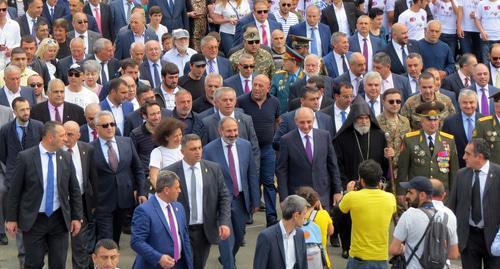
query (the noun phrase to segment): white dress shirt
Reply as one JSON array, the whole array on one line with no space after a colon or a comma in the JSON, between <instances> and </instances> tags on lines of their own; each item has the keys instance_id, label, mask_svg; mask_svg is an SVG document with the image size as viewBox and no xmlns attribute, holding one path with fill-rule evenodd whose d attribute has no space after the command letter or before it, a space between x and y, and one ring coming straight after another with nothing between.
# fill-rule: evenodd
<instances>
[{"instance_id":1,"label":"white dress shirt","mask_svg":"<svg viewBox=\"0 0 500 269\"><path fill-rule=\"evenodd\" d=\"M239 160L238 156L236 143L234 143L231 148L231 150L233 157L236 173L237 177L238 187L239 192L242 192L242 188L240 171L239 166ZM223 149L225 158L229 168L228 151L228 145L221 137L222 145Z\"/></svg>"},{"instance_id":2,"label":"white dress shirt","mask_svg":"<svg viewBox=\"0 0 500 269\"><path fill-rule=\"evenodd\" d=\"M34 24L39 21L38 20L37 18L32 18L27 12L25 13L29 28L29 33L31 34L33 31ZM33 24L33 20L35 20L35 23L34 22Z\"/></svg>"},{"instance_id":3,"label":"white dress shirt","mask_svg":"<svg viewBox=\"0 0 500 269\"><path fill-rule=\"evenodd\" d=\"M248 86L250 90L250 92L252 91L253 79L253 75L251 75L247 78L244 77L240 74L242 73L237 73L239 74L242 85L243 93L245 93L245 80L249 80L248 82Z\"/></svg>"},{"instance_id":4,"label":"white dress shirt","mask_svg":"<svg viewBox=\"0 0 500 269\"><path fill-rule=\"evenodd\" d=\"M489 161L485 161L487 162L481 167L479 174L480 192L481 201L485 200L483 199L484 191L489 171L490 165ZM469 218L469 225L480 228L484 228L484 215L483 202L481 202L481 214L482 218L480 222L477 224L475 224L471 217L472 209L471 207ZM473 172L473 175L471 189L474 184L475 179L475 175ZM492 180L494 179L489 179ZM472 200L472 195L471 198Z\"/></svg>"},{"instance_id":5,"label":"white dress shirt","mask_svg":"<svg viewBox=\"0 0 500 269\"><path fill-rule=\"evenodd\" d=\"M89 2L89 6L91 10L92 14L93 17L96 18L96 22L97 20L96 13L96 9L100 10L99 11L99 15L102 16L102 14L100 8L100 4L99 4L96 6L94 6L94 5L90 3L90 0ZM126 17L126 13L125 11L125 15Z\"/></svg>"},{"instance_id":6,"label":"white dress shirt","mask_svg":"<svg viewBox=\"0 0 500 269\"><path fill-rule=\"evenodd\" d=\"M179 251L182 252L182 242L179 227L176 218L176 213L172 204L166 202L159 197L158 194L154 194L158 202L166 220L169 227L172 225L174 225L177 232L178 242ZM168 215L167 206L170 205L170 212L173 217L173 224L172 223L171 224Z\"/></svg>"},{"instance_id":7,"label":"white dress shirt","mask_svg":"<svg viewBox=\"0 0 500 269\"><path fill-rule=\"evenodd\" d=\"M42 167L43 185L43 194L41 204L39 210L41 213L45 212L47 185L48 162L49 160L47 151L40 142L39 147ZM59 196L57 185L58 180L57 179L57 171L58 159L56 153L57 152L53 152L52 158L53 170L53 177L54 175L53 182L53 188L54 192L53 197L53 213L60 207Z\"/></svg>"},{"instance_id":8,"label":"white dress shirt","mask_svg":"<svg viewBox=\"0 0 500 269\"><path fill-rule=\"evenodd\" d=\"M164 90L164 86L162 83L161 88L161 92L163 96L165 105L165 108L169 110L173 110L175 106L175 95L179 89L178 87L175 88L172 93L169 93Z\"/></svg>"},{"instance_id":9,"label":"white dress shirt","mask_svg":"<svg viewBox=\"0 0 500 269\"><path fill-rule=\"evenodd\" d=\"M117 126L122 134L124 133L124 120L125 116L123 112L122 105L122 104L117 105L119 106L115 106L109 99L109 97L106 97L106 100L111 109L111 111L113 114L115 122Z\"/></svg>"},{"instance_id":10,"label":"white dress shirt","mask_svg":"<svg viewBox=\"0 0 500 269\"><path fill-rule=\"evenodd\" d=\"M97 139L99 139L102 151L106 161L109 165L108 150L107 140L105 140L100 137ZM111 140L111 144L117 156L118 162L120 161L118 146L117 147L116 139L113 137Z\"/></svg>"},{"instance_id":11,"label":"white dress shirt","mask_svg":"<svg viewBox=\"0 0 500 269\"><path fill-rule=\"evenodd\" d=\"M96 60L99 64L102 67L100 68L104 68L104 71L106 75L107 81L110 81L111 79L109 74L108 65L109 62L108 61L103 64L105 65L101 65L101 63L104 61L100 60L97 56L95 56ZM99 76L101 81L101 84L103 84L103 80L101 74L103 72L99 72Z\"/></svg>"},{"instance_id":12,"label":"white dress shirt","mask_svg":"<svg viewBox=\"0 0 500 269\"><path fill-rule=\"evenodd\" d=\"M491 81L492 85L496 87L499 87L500 85L496 85L496 77L499 72L500 72L500 68L498 69L495 67L490 63L489 66L490 64Z\"/></svg>"},{"instance_id":13,"label":"white dress shirt","mask_svg":"<svg viewBox=\"0 0 500 269\"><path fill-rule=\"evenodd\" d=\"M339 31L344 33L350 36L350 30L348 21L346 13L343 2L340 8L339 7L338 9L336 5L333 5L334 11L335 11L335 15L337 19L339 30Z\"/></svg>"},{"instance_id":14,"label":"white dress shirt","mask_svg":"<svg viewBox=\"0 0 500 269\"><path fill-rule=\"evenodd\" d=\"M342 110L338 107L336 103L334 104L334 108L335 126L337 132L340 128L341 128L343 123L342 122L342 116L341 114ZM346 114L345 116L347 120L347 117L350 111L350 106L345 110Z\"/></svg>"},{"instance_id":15,"label":"white dress shirt","mask_svg":"<svg viewBox=\"0 0 500 269\"><path fill-rule=\"evenodd\" d=\"M215 58L211 60L207 58L205 58L206 62L206 72L207 74L211 73L209 72L210 66L209 68L210 64L210 61L212 61L212 64L214 71L213 73L219 74L219 71L217 57L215 57Z\"/></svg>"},{"instance_id":16,"label":"white dress shirt","mask_svg":"<svg viewBox=\"0 0 500 269\"><path fill-rule=\"evenodd\" d=\"M353 95L356 96L357 96L358 91L360 83L363 83L361 82L362 78L362 74L360 77L356 77L351 71L349 71L349 75L351 80L351 84L353 87Z\"/></svg>"},{"instance_id":17,"label":"white dress shirt","mask_svg":"<svg viewBox=\"0 0 500 269\"><path fill-rule=\"evenodd\" d=\"M322 44L319 29L319 22L317 25L311 26L310 25L306 23L306 36L312 40L313 38L311 35L311 28L315 28L315 38L317 46L317 55L321 57L322 55ZM309 52L312 53L312 42L311 40L309 48Z\"/></svg>"},{"instance_id":18,"label":"white dress shirt","mask_svg":"<svg viewBox=\"0 0 500 269\"><path fill-rule=\"evenodd\" d=\"M430 136L432 137L432 141L434 145L435 148L436 142L436 133L432 134L428 134L424 132L425 137L427 145L429 146L430 141L428 137Z\"/></svg>"},{"instance_id":19,"label":"white dress shirt","mask_svg":"<svg viewBox=\"0 0 500 269\"><path fill-rule=\"evenodd\" d=\"M415 79L408 74L409 84L410 82L411 92L412 94L420 92L419 91L418 85L418 81L419 80Z\"/></svg>"},{"instance_id":20,"label":"white dress shirt","mask_svg":"<svg viewBox=\"0 0 500 269\"><path fill-rule=\"evenodd\" d=\"M463 85L465 86L466 84L466 78L470 79L469 80L468 82L470 87L472 84L471 78L466 76L463 72L459 69L457 72ZM493 70L492 71L493 73Z\"/></svg>"},{"instance_id":21,"label":"white dress shirt","mask_svg":"<svg viewBox=\"0 0 500 269\"><path fill-rule=\"evenodd\" d=\"M285 261L286 269L293 269L296 262L295 249L294 238L296 234L296 230L295 229L289 234L287 233L283 224L283 220L279 221L279 227L280 227L283 239L284 252L285 256Z\"/></svg>"},{"instance_id":22,"label":"white dress shirt","mask_svg":"<svg viewBox=\"0 0 500 269\"><path fill-rule=\"evenodd\" d=\"M16 98L21 96L20 93L21 90L20 89L15 93L8 89L6 85L4 87L4 91L8 101L8 104L12 104L12 101Z\"/></svg>"},{"instance_id":23,"label":"white dress shirt","mask_svg":"<svg viewBox=\"0 0 500 269\"><path fill-rule=\"evenodd\" d=\"M198 162L193 166L195 167L194 171L196 179L196 192L197 218L193 220L192 204L191 181L192 173L191 166L183 160L182 160L185 182L186 182L187 194L189 201L190 208L189 225L198 224L203 224L203 181L201 167L200 162Z\"/></svg>"},{"instance_id":24,"label":"white dress shirt","mask_svg":"<svg viewBox=\"0 0 500 269\"><path fill-rule=\"evenodd\" d=\"M82 195L84 194L83 181L83 170L82 165L78 143L77 143L71 148L72 150L72 154L71 152L72 159L75 169L76 175ZM63 150L68 151L68 149L65 145Z\"/></svg>"},{"instance_id":25,"label":"white dress shirt","mask_svg":"<svg viewBox=\"0 0 500 269\"><path fill-rule=\"evenodd\" d=\"M312 156L314 156L314 147L313 134L313 130L315 129L311 129L311 131L307 134L302 132L299 128L298 130L305 150L306 146L307 140L305 137L305 135L308 135L311 147Z\"/></svg>"},{"instance_id":26,"label":"white dress shirt","mask_svg":"<svg viewBox=\"0 0 500 269\"><path fill-rule=\"evenodd\" d=\"M88 35L88 31L86 31L83 33L78 33L75 29L74 35L75 33L75 37L78 37L83 36L83 38L85 46L85 54L89 54L94 53L88 49L90 48L90 47Z\"/></svg>"}]
</instances>

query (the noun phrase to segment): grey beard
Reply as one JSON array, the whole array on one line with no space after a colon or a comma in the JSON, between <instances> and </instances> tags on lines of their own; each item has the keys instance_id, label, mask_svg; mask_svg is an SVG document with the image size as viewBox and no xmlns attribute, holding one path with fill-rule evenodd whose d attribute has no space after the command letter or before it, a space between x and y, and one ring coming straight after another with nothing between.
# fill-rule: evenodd
<instances>
[{"instance_id":1,"label":"grey beard","mask_svg":"<svg viewBox=\"0 0 500 269\"><path fill-rule=\"evenodd\" d=\"M304 74L305 72L306 76L310 77L313 76L319 76L319 72L310 73L304 70Z\"/></svg>"},{"instance_id":2,"label":"grey beard","mask_svg":"<svg viewBox=\"0 0 500 269\"><path fill-rule=\"evenodd\" d=\"M354 129L359 133L362 135L369 133L370 129L370 128L369 124L368 126L362 126L355 124L354 125Z\"/></svg>"}]
</instances>

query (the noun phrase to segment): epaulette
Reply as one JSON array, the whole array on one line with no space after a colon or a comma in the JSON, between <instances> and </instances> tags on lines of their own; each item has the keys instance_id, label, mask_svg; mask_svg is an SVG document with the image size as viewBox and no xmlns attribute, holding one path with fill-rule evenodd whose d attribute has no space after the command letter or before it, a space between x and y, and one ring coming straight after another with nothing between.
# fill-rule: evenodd
<instances>
[{"instance_id":1,"label":"epaulette","mask_svg":"<svg viewBox=\"0 0 500 269\"><path fill-rule=\"evenodd\" d=\"M478 121L483 122L483 121L492 120L493 118L493 116L489 115L491 116L487 116L479 118Z\"/></svg>"},{"instance_id":2,"label":"epaulette","mask_svg":"<svg viewBox=\"0 0 500 269\"><path fill-rule=\"evenodd\" d=\"M284 70L279 70L274 72L276 73L274 74L285 74L288 72Z\"/></svg>"},{"instance_id":3,"label":"epaulette","mask_svg":"<svg viewBox=\"0 0 500 269\"><path fill-rule=\"evenodd\" d=\"M440 130L440 135L449 139L454 139L454 136L451 134L441 131Z\"/></svg>"},{"instance_id":4,"label":"epaulette","mask_svg":"<svg viewBox=\"0 0 500 269\"><path fill-rule=\"evenodd\" d=\"M416 136L420 134L420 130L418 130L416 131L410 132L405 134L405 137L409 138L412 137Z\"/></svg>"}]
</instances>

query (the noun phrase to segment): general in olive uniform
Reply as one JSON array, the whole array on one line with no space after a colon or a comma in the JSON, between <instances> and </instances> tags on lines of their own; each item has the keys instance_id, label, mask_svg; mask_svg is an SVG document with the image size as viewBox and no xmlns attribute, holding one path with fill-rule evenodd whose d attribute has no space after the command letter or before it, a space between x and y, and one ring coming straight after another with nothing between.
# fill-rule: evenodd
<instances>
[{"instance_id":1,"label":"general in olive uniform","mask_svg":"<svg viewBox=\"0 0 500 269\"><path fill-rule=\"evenodd\" d=\"M416 108L416 112L421 117L422 129L420 130L408 133L404 136L399 157L397 178L398 182L407 181L416 176L423 176L438 179L442 181L447 191L449 191L454 179L456 172L459 167L456 147L453 135L439 131L440 120L440 116L445 108L443 103L432 101L420 105ZM406 190L401 189L397 183L398 189L398 195L404 195Z\"/></svg>"},{"instance_id":2,"label":"general in olive uniform","mask_svg":"<svg viewBox=\"0 0 500 269\"><path fill-rule=\"evenodd\" d=\"M489 98L494 98L495 103L495 109L496 115L492 115L479 118L476 124L475 128L473 132L473 137L483 138L489 143L491 152L490 161L495 163L500 164L500 123L497 117L499 117L500 113L500 109L496 107L500 105L500 91Z\"/></svg>"},{"instance_id":3,"label":"general in olive uniform","mask_svg":"<svg viewBox=\"0 0 500 269\"><path fill-rule=\"evenodd\" d=\"M253 56L255 60L254 76L261 74L267 75L271 79L275 69L275 68L272 54L262 48L258 44L260 41L259 31L255 28L251 27L246 30L243 37L245 42L242 49L239 50L232 54L229 59L232 65L234 70L237 70L239 59L242 54L247 53ZM247 49L246 46L256 46L256 45L260 47L254 52ZM258 42L254 45L245 44L250 41L251 42Z\"/></svg>"},{"instance_id":4,"label":"general in olive uniform","mask_svg":"<svg viewBox=\"0 0 500 269\"><path fill-rule=\"evenodd\" d=\"M401 114L409 119L412 130L418 130L421 128L420 123L420 116L416 112L416 108L422 104L428 102L435 101L443 104L445 108L441 111L440 115L440 119L444 119L450 115L454 114L456 111L451 99L447 96L439 92L435 92L434 100L429 101L425 101L420 93L412 96L408 98L408 99L403 106L401 110ZM440 129L442 126L443 122L440 122Z\"/></svg>"},{"instance_id":5,"label":"general in olive uniform","mask_svg":"<svg viewBox=\"0 0 500 269\"><path fill-rule=\"evenodd\" d=\"M287 52L284 54L283 59L285 63L283 70L279 70L274 73L272 78L271 85L270 94L278 98L280 103L280 114L287 113L289 105L288 103L289 89L291 84L298 80L302 79L304 75L303 70L299 65L303 61L303 57L291 48L287 47Z\"/></svg>"}]
</instances>

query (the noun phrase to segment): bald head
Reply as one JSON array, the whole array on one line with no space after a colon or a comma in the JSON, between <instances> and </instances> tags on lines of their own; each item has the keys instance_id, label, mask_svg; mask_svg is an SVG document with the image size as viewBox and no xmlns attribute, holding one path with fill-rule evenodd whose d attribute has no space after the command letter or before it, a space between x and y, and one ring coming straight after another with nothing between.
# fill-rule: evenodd
<instances>
[{"instance_id":1,"label":"bald head","mask_svg":"<svg viewBox=\"0 0 500 269\"><path fill-rule=\"evenodd\" d=\"M443 201L446 195L445 189L443 184L440 180L436 179L430 179L430 182L431 180L433 190L432 199L434 200Z\"/></svg>"},{"instance_id":2,"label":"bald head","mask_svg":"<svg viewBox=\"0 0 500 269\"><path fill-rule=\"evenodd\" d=\"M349 65L352 73L358 77L362 75L366 68L366 62L364 56L360 53L358 52L354 52L349 59Z\"/></svg>"},{"instance_id":3,"label":"bald head","mask_svg":"<svg viewBox=\"0 0 500 269\"><path fill-rule=\"evenodd\" d=\"M65 146L68 148L72 148L76 145L77 141L80 139L80 130L79 125L77 122L73 121L68 121L63 124L63 126L66 132L66 137Z\"/></svg>"},{"instance_id":4,"label":"bald head","mask_svg":"<svg viewBox=\"0 0 500 269\"><path fill-rule=\"evenodd\" d=\"M395 23L392 27L392 39L397 43L401 45L403 44L407 44L408 42L408 32L407 28L404 24L400 23Z\"/></svg>"}]
</instances>

